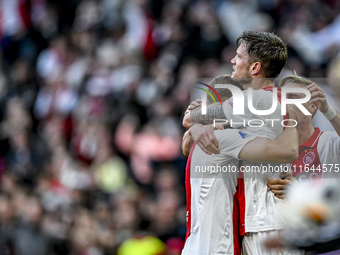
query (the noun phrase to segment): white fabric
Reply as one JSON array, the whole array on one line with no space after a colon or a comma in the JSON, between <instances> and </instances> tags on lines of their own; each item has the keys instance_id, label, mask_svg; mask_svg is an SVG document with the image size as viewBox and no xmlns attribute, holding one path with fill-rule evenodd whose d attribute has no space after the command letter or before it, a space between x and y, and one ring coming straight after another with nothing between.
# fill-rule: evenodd
<instances>
[{"instance_id":1,"label":"white fabric","mask_svg":"<svg viewBox=\"0 0 340 255\"><path fill-rule=\"evenodd\" d=\"M329 131L322 133L318 142L317 146L317 150L320 160L322 170L327 168L327 172L321 174L323 178L331 177L334 178L339 178L340 176L340 138L336 132L334 131ZM323 167L325 166L326 168Z\"/></svg>"},{"instance_id":2,"label":"white fabric","mask_svg":"<svg viewBox=\"0 0 340 255\"><path fill-rule=\"evenodd\" d=\"M191 162L191 213L191 224L190 235L186 241L185 246L181 255L194 255L227 254L234 255L233 216L233 197L236 191L238 173L213 172L205 171L209 167L220 165L221 166L225 165L234 166L237 171L239 162L235 157L247 143L256 138L248 136L244 138L240 135L238 130L230 129L214 131L220 145L221 154L206 155L196 144L193 152ZM196 166L201 167L200 170Z\"/></svg>"},{"instance_id":3,"label":"white fabric","mask_svg":"<svg viewBox=\"0 0 340 255\"><path fill-rule=\"evenodd\" d=\"M244 99L244 115L233 115L233 97L227 100L223 104L223 110L228 121L232 124L232 128L237 128L241 131L249 134L253 134L259 136L267 137L271 139L275 139L282 133L283 129L281 122L283 120L283 116L281 114L281 104L277 102L277 106L275 110L272 114L268 115L256 115L252 113L249 109L248 104L248 90L243 91ZM259 90L253 90L252 93L253 105L255 109L260 110L267 110L271 108L273 103L273 98L277 100L277 95L273 94L273 92L261 89ZM262 126L260 126L260 122L254 120L260 120L265 124ZM249 120L252 120L249 127ZM245 125L243 124L245 121Z\"/></svg>"},{"instance_id":4,"label":"white fabric","mask_svg":"<svg viewBox=\"0 0 340 255\"><path fill-rule=\"evenodd\" d=\"M245 232L253 232L275 230L282 229L284 226L282 218L279 211L279 204L283 203L283 200L278 199L269 189L268 191L267 183L269 179L279 179L280 172L268 171L264 173L260 172L244 172L245 202L245 227ZM243 132L254 135L266 137L271 139L275 139L283 132L283 128L281 124L283 117L281 114L281 105L278 101L277 107L273 113L269 115L256 115L251 112L248 107L248 89L243 92L244 96L245 108L244 115L233 115L233 98L226 101L223 105L224 112L229 122L231 121L241 123L245 120L260 119L266 124L262 127L252 127L248 125L239 124L232 127L238 128ZM277 95L270 91L266 91L261 89L252 92L253 105L255 109L262 110L267 110L271 108L273 103L273 98L277 101ZM262 169L262 166L273 167L280 167L280 164L261 164L245 161L242 162L245 167L255 166L258 169ZM265 121L270 119L274 119L278 121Z\"/></svg>"},{"instance_id":5,"label":"white fabric","mask_svg":"<svg viewBox=\"0 0 340 255\"><path fill-rule=\"evenodd\" d=\"M302 251L286 249L269 250L264 246L264 242L270 238L275 235L278 235L278 231L265 231L267 232L250 233L246 234L243 239L242 245L242 249L243 255L301 255L305 253Z\"/></svg>"}]
</instances>

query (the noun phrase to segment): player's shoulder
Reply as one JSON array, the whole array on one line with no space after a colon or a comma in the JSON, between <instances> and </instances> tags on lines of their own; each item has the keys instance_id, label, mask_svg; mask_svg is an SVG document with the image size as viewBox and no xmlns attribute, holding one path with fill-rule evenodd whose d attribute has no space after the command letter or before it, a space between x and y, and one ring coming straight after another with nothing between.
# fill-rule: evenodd
<instances>
[{"instance_id":1,"label":"player's shoulder","mask_svg":"<svg viewBox=\"0 0 340 255\"><path fill-rule=\"evenodd\" d=\"M330 153L337 153L339 152L340 142L340 138L336 132L334 131L326 131L321 134L318 142L317 149L319 153L319 154L323 154L327 155Z\"/></svg>"},{"instance_id":2,"label":"player's shoulder","mask_svg":"<svg viewBox=\"0 0 340 255\"><path fill-rule=\"evenodd\" d=\"M273 95L273 92L271 91L266 90L262 89L255 90L251 88L247 89L248 90L243 91L245 98L246 98L251 95L253 101L257 99L269 98L271 99Z\"/></svg>"},{"instance_id":3,"label":"player's shoulder","mask_svg":"<svg viewBox=\"0 0 340 255\"><path fill-rule=\"evenodd\" d=\"M246 133L239 130L240 129L227 128L229 129L220 130L216 130L214 131L216 139L220 144L226 142L231 143L229 142L245 139L251 136L250 135Z\"/></svg>"},{"instance_id":4,"label":"player's shoulder","mask_svg":"<svg viewBox=\"0 0 340 255\"><path fill-rule=\"evenodd\" d=\"M228 129L220 130L215 130L214 133L218 141L219 140L225 140L237 134L239 130L231 128L226 128Z\"/></svg>"},{"instance_id":5,"label":"player's shoulder","mask_svg":"<svg viewBox=\"0 0 340 255\"><path fill-rule=\"evenodd\" d=\"M319 144L320 142L324 142L326 143L331 142L337 140L339 140L340 138L338 134L334 131L327 131L323 132L320 136Z\"/></svg>"}]
</instances>

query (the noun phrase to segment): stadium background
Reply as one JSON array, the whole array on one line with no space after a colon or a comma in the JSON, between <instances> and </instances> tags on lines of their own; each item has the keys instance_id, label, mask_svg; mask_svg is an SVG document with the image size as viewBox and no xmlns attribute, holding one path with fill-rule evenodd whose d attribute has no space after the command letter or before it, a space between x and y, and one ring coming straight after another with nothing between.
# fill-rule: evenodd
<instances>
[{"instance_id":1,"label":"stadium background","mask_svg":"<svg viewBox=\"0 0 340 255\"><path fill-rule=\"evenodd\" d=\"M120 255L148 255L161 253L166 244L168 255L180 254L185 234L185 205L184 172L186 159L180 152L181 138L184 130L181 124L183 114L190 101L190 86L201 78L211 78L231 72L231 60L235 53L235 40L244 30L275 31L289 46L289 60L281 76L289 74L294 70L300 75L312 78L338 78L340 74L340 1L334 0L236 0L232 1L148 0L0 0L0 175L1 179L0 190L0 254L65 254L87 255L116 254L121 243L130 238L151 235L158 237L163 243L151 238L142 245L132 241L125 244L125 248L120 250ZM334 82L325 87L335 101L339 99L338 83Z\"/></svg>"}]
</instances>

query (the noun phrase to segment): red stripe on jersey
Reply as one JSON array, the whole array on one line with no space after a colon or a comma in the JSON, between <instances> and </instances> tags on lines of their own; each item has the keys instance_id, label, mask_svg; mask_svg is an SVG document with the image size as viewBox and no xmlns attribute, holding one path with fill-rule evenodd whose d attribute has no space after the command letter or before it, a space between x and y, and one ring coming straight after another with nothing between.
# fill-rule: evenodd
<instances>
[{"instance_id":1,"label":"red stripe on jersey","mask_svg":"<svg viewBox=\"0 0 340 255\"><path fill-rule=\"evenodd\" d=\"M186 194L186 229L186 235L185 242L190 235L191 225L191 187L190 178L191 160L192 156L196 143L193 143L190 153L188 157L186 168L185 178Z\"/></svg>"},{"instance_id":2,"label":"red stripe on jersey","mask_svg":"<svg viewBox=\"0 0 340 255\"><path fill-rule=\"evenodd\" d=\"M306 165L308 165L308 173L310 174L315 173L319 175L321 178L322 170L321 164L317 148L318 142L320 137L323 132L318 128L315 128L315 132L313 134L306 142L299 146L299 155L298 159L291 163L290 167L293 172L293 176L295 176L301 173L306 172L305 169Z\"/></svg>"},{"instance_id":3,"label":"red stripe on jersey","mask_svg":"<svg viewBox=\"0 0 340 255\"><path fill-rule=\"evenodd\" d=\"M238 193L239 183L236 188L236 191L233 197L233 216L232 214L233 222L233 239L234 251L234 255L241 255L241 239L239 230L240 212L239 200L238 195Z\"/></svg>"},{"instance_id":4,"label":"red stripe on jersey","mask_svg":"<svg viewBox=\"0 0 340 255\"><path fill-rule=\"evenodd\" d=\"M240 236L244 236L245 232L245 213L246 203L245 198L244 179L244 173L240 171L240 169L242 165L242 161L240 161L239 172L238 183L238 187L237 191L238 195L239 211L240 215L239 226L239 232ZM281 88L277 88L277 98L280 104L281 104ZM263 88L263 90L273 92L273 86L271 86ZM288 113L284 116L284 120L288 119Z\"/></svg>"},{"instance_id":5,"label":"red stripe on jersey","mask_svg":"<svg viewBox=\"0 0 340 255\"><path fill-rule=\"evenodd\" d=\"M244 174L245 173L241 172L242 161L240 161L239 166L239 173L238 180L237 191L236 193L238 198L239 214L239 234L240 236L244 236L245 232L245 210L246 206L245 197L244 178Z\"/></svg>"}]
</instances>

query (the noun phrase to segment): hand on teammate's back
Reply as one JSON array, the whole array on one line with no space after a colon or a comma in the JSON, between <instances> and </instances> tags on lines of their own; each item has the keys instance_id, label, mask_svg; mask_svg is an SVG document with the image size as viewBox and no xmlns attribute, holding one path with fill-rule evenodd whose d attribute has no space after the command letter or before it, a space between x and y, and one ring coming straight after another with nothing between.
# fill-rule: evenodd
<instances>
[{"instance_id":1,"label":"hand on teammate's back","mask_svg":"<svg viewBox=\"0 0 340 255\"><path fill-rule=\"evenodd\" d=\"M214 126L213 125L209 125L195 124L190 129L190 133L193 140L206 154L211 155L212 153L216 154L220 154L219 147L219 146L214 133L213 130L217 128L212 127ZM219 129L223 129L224 128L218 127Z\"/></svg>"},{"instance_id":2,"label":"hand on teammate's back","mask_svg":"<svg viewBox=\"0 0 340 255\"><path fill-rule=\"evenodd\" d=\"M270 191L274 193L277 198L284 199L285 197L285 191L287 187L291 184L296 181L290 172L284 172L280 174L280 178L284 178L282 179L272 179L268 180L268 182L267 186L269 187Z\"/></svg>"}]
</instances>

